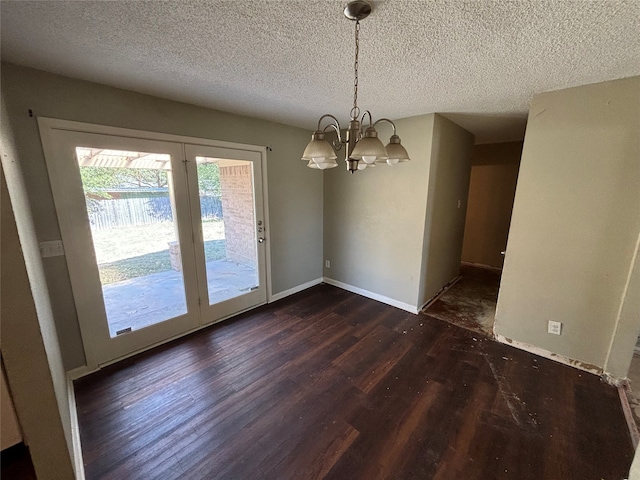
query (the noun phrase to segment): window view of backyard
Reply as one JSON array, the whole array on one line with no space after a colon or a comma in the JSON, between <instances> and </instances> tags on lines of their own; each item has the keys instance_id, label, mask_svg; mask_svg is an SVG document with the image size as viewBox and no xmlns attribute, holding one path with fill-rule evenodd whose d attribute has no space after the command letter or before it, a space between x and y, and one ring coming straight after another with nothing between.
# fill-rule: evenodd
<instances>
[{"instance_id":1,"label":"window view of backyard","mask_svg":"<svg viewBox=\"0 0 640 480\"><path fill-rule=\"evenodd\" d=\"M110 331L112 337L187 313L185 289L175 217L170 157L166 155L77 147L76 152L80 170ZM204 158L198 164L199 192L209 298L211 304L240 295L257 285L255 262L239 257L227 248L227 243L236 244L238 240L225 238L225 225L238 216L232 199L223 198L223 190L232 195L234 188L225 188L221 183L221 173L218 163ZM255 236L239 239L245 243L254 241ZM239 229L231 223L228 228L232 233ZM229 211L226 220L222 208ZM247 237L246 225L241 236Z\"/></svg>"}]
</instances>

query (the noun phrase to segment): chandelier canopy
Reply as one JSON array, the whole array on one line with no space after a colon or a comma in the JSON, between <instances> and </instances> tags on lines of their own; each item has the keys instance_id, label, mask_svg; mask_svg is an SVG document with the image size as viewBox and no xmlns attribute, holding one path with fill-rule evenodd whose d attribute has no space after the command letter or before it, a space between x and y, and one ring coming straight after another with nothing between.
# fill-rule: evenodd
<instances>
[{"instance_id":1,"label":"chandelier canopy","mask_svg":"<svg viewBox=\"0 0 640 480\"><path fill-rule=\"evenodd\" d=\"M400 138L396 133L396 126L391 120L383 118L373 122L371 113L367 110L360 116L360 110L357 104L358 86L358 66L360 21L368 16L371 12L371 4L364 0L354 0L348 4L344 11L344 15L350 20L355 22L354 97L348 129L342 135L342 130L336 117L326 113L319 118L317 129L312 135L311 140L304 151L302 160L308 162L307 167L322 170L338 166L335 150L340 150L345 145L345 159L348 171L352 173L357 170L363 170L381 163L385 163L392 166L410 160L407 151L401 144ZM378 137L375 127L379 122L386 122L391 124L393 128L393 133L386 148ZM336 132L337 139L331 146L325 138L325 131L332 129ZM368 114L369 126L363 131L362 123ZM321 128L322 121L326 118L332 119L325 127Z\"/></svg>"}]
</instances>

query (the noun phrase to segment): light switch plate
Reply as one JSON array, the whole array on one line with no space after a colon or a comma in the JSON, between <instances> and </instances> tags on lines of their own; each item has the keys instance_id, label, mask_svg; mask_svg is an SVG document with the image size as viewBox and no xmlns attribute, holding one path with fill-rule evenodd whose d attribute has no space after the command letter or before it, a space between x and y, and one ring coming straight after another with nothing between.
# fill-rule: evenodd
<instances>
[{"instance_id":1,"label":"light switch plate","mask_svg":"<svg viewBox=\"0 0 640 480\"><path fill-rule=\"evenodd\" d=\"M41 257L44 258L64 255L64 250L63 245L61 240L50 241L40 242L39 246L40 248Z\"/></svg>"}]
</instances>

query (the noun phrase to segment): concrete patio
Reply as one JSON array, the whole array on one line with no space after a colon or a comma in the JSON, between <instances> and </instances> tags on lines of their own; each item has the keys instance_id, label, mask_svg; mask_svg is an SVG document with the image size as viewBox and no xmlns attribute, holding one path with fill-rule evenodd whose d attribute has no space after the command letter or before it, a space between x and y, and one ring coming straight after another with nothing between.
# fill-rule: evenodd
<instances>
[{"instance_id":1,"label":"concrete patio","mask_svg":"<svg viewBox=\"0 0 640 480\"><path fill-rule=\"evenodd\" d=\"M170 270L103 286L103 292L111 337L116 337L116 332L129 328L136 330L187 313L182 273ZM259 284L255 268L225 260L207 262L207 272L209 303L214 304L243 294Z\"/></svg>"}]
</instances>

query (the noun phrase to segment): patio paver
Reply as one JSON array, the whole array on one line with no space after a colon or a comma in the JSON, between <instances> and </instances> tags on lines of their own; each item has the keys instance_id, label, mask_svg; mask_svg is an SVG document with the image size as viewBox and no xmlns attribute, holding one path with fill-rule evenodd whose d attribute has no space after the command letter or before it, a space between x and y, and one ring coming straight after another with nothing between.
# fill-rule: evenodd
<instances>
[{"instance_id":1,"label":"patio paver","mask_svg":"<svg viewBox=\"0 0 640 480\"><path fill-rule=\"evenodd\" d=\"M170 270L107 285L102 288L106 307L110 333L112 337L116 336L116 332L130 327L135 330L187 313L182 273ZM255 268L224 260L207 262L207 274L210 305L244 294L258 284Z\"/></svg>"}]
</instances>

